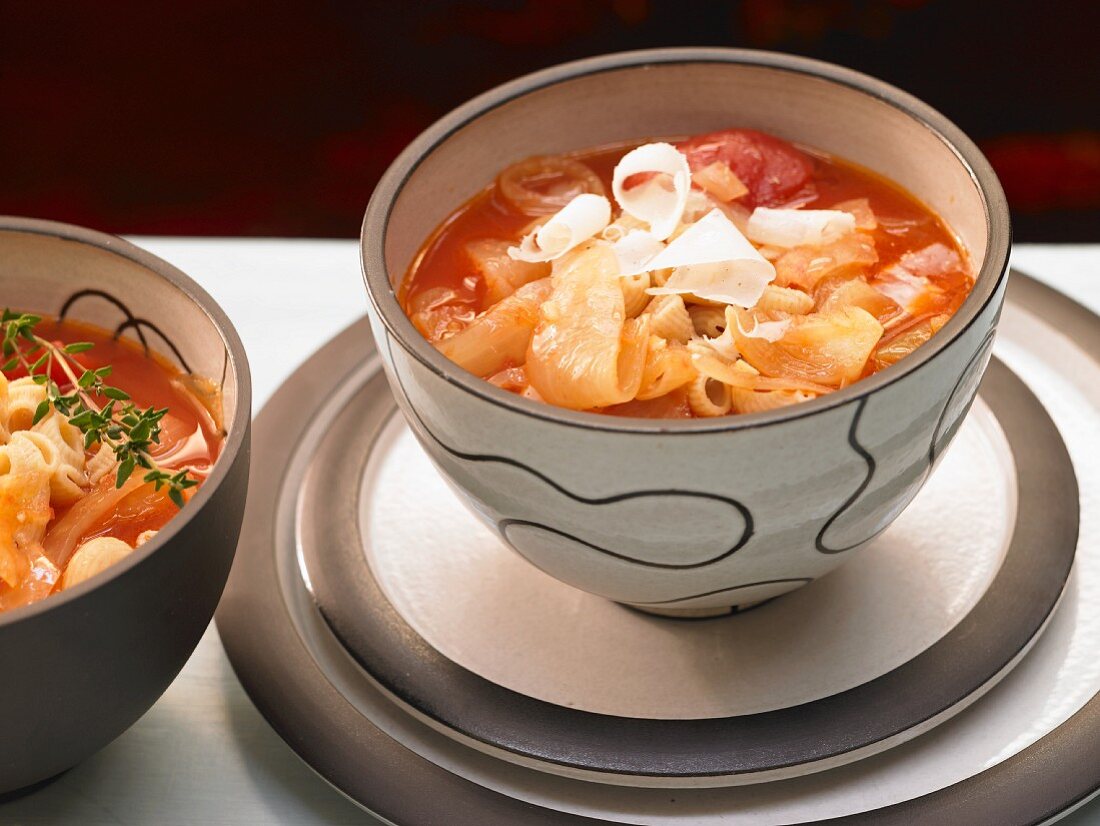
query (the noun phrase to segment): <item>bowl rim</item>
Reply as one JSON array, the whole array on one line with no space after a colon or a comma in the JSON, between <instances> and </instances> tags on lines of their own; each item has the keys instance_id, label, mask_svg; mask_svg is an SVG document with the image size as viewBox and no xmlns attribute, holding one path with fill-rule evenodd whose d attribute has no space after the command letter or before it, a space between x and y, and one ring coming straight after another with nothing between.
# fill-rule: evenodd
<instances>
[{"instance_id":1,"label":"bowl rim","mask_svg":"<svg viewBox=\"0 0 1100 826\"><path fill-rule=\"evenodd\" d=\"M30 604L0 612L0 631L23 622L29 622L45 613L79 600L134 568L156 553L177 535L213 497L240 456L250 432L252 395L251 378L246 352L236 330L223 310L207 292L178 268L138 246L118 236L70 224L42 219L0 215L0 233L20 233L44 236L85 245L111 253L147 269L185 294L211 321L221 338L236 376L236 400L230 418L234 423L228 430L220 453L209 476L183 510L172 518L153 538L104 571L75 586Z\"/></svg>"},{"instance_id":2,"label":"bowl rim","mask_svg":"<svg viewBox=\"0 0 1100 826\"><path fill-rule=\"evenodd\" d=\"M910 374L939 355L967 331L997 295L1008 273L1011 232L1007 201L993 169L975 144L956 126L936 110L899 88L857 71L826 62L781 53L743 49L689 47L620 52L560 64L524 76L491 89L451 111L422 132L391 164L375 189L365 213L360 236L360 264L370 303L390 336L427 369L456 388L513 413L559 425L606 432L670 435L729 432L779 424L829 411L860 400ZM738 64L808 76L853 89L894 107L928 130L949 149L968 174L983 202L987 235L987 254L975 278L975 287L939 334L894 365L833 393L776 410L707 419L653 419L610 416L583 411L575 411L527 399L508 392L458 367L435 349L415 328L396 300L385 261L385 239L395 201L423 160L455 133L487 113L529 93L586 75L645 69L654 66L694 63Z\"/></svg>"}]
</instances>

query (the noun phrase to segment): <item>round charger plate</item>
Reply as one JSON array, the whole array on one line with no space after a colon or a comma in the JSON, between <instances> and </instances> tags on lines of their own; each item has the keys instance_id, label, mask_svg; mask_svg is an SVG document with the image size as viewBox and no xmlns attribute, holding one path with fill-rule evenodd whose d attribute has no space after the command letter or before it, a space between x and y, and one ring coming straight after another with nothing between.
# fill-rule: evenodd
<instances>
[{"instance_id":1,"label":"round charger plate","mask_svg":"<svg viewBox=\"0 0 1100 826\"><path fill-rule=\"evenodd\" d=\"M1042 738L1071 738L1076 729L1061 724L1091 698L1100 680L1094 673L1067 680L1061 669L1082 663L1059 660L1067 639L1088 632L1073 623L1076 615L1092 607L1078 596L1084 585L1093 588L1093 560L1073 577L1068 599L1055 615L1056 640L1045 637L1022 667L1031 680L1012 675L981 704L913 743L824 774L735 789L677 790L671 812L669 793L654 789L624 789L563 778L507 763L447 739L391 702L352 659L348 648L317 609L306 550L310 533L308 514L296 510L301 495L324 470L312 462L323 435L310 426L318 411L304 410L295 422L272 415L289 396L285 389L259 418L258 484L248 514L249 529L218 621L223 640L246 689L284 737L324 776L363 805L400 824L448 816L454 823L563 822L564 813L603 822L666 822L671 815L718 823L735 812L742 822L796 822L868 811L905 820L937 812L959 787L974 805L1010 805L1000 823L1035 822L1027 811L1059 812L1096 786L1095 758L1063 762L1031 746ZM1027 440L1011 439L1023 492L1021 504L1035 497L1074 502L1056 443L1044 438L1042 415L1026 403L1029 394L1011 391L1011 379L1005 372L1006 394L1026 401L997 413L1006 432L1031 428ZM290 382L295 400L324 395L336 410L352 402L361 385L368 342L362 329L353 329L336 340ZM1049 308L1063 330L1070 321L1095 335L1095 317L1057 295L1018 276L1012 297L1027 293L1029 306ZM1005 709L1005 685L1021 685L1024 706L1038 696L1059 698L1052 709L1005 712L995 736L967 730L967 722ZM1095 380L1100 369L1091 355L1084 355L1092 376L1080 364L1067 376L1062 356L1031 366L1036 373L1056 371L1068 383ZM361 503L354 501L328 514L326 524L335 541L341 525L354 525L361 517ZM1080 398L1065 415L1095 423L1095 407ZM1046 525L1018 519L1013 538L1047 531ZM998 349L1013 341L1013 306L1009 307ZM367 565L343 573L363 588ZM734 623L773 608L768 606L743 616L697 624ZM969 622L985 601L985 596L944 639ZM1010 548L993 581L1007 570L1013 556ZM1017 340L1035 350L1034 330ZM1030 599L1024 597L1011 613L1027 613ZM429 799L414 792L428 784L437 792ZM1027 783L1019 781L1020 761L1027 758ZM1047 787L1031 783L1031 775L1047 775ZM995 795L990 783L1007 781L1010 785ZM956 732L949 744L939 736L947 728ZM1036 673L1035 663L1045 664L1051 671ZM1044 753L1049 765L1035 766ZM1050 342L1050 328L1038 322Z\"/></svg>"},{"instance_id":2,"label":"round charger plate","mask_svg":"<svg viewBox=\"0 0 1100 826\"><path fill-rule=\"evenodd\" d=\"M944 466L903 519L844 568L782 599L733 617L686 623L651 617L559 583L512 552L457 501L398 414L376 359L340 385L352 394L312 411L308 466L286 484L295 491L296 545L302 571L322 615L349 654L409 711L450 735L502 758L570 776L629 785L685 787L759 782L825 769L895 745L938 724L991 688L1025 654L1057 604L1072 565L1077 539L1077 494L1073 471L1056 429L1026 387L1004 367L994 367L978 407ZM368 348L362 343L349 351L359 358ZM1046 496L1037 479L1059 494Z\"/></svg>"}]
</instances>

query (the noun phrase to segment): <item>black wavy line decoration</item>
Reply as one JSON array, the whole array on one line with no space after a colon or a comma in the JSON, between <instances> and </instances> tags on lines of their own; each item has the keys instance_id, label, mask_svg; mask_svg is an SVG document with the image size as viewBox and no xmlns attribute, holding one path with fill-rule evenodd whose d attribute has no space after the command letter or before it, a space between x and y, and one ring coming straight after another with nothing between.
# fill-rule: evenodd
<instances>
[{"instance_id":1,"label":"black wavy line decoration","mask_svg":"<svg viewBox=\"0 0 1100 826\"><path fill-rule=\"evenodd\" d=\"M85 289L72 294L64 303L58 315L60 320L64 320L74 304L85 297L93 297L103 299L121 311L128 321L134 319L134 315L127 305L119 299L104 291L95 289ZM139 327L136 331L144 349L148 350L148 343Z\"/></svg>"},{"instance_id":2,"label":"black wavy line decoration","mask_svg":"<svg viewBox=\"0 0 1100 826\"><path fill-rule=\"evenodd\" d=\"M861 542L842 548L830 548L826 546L823 540L825 534L832 524L854 504L870 484L876 469L876 460L858 441L856 437L857 429L868 401L868 397L863 397L857 404L849 429L847 439L850 446L867 463L867 472L865 477L858 487L845 501L841 506L822 526L815 539L815 546L818 551L824 554L835 554L847 551L863 543Z\"/></svg>"},{"instance_id":3,"label":"black wavy line decoration","mask_svg":"<svg viewBox=\"0 0 1100 826\"><path fill-rule=\"evenodd\" d=\"M144 336L141 330L147 330L155 333L158 337L172 352L180 364L184 372L189 374L193 373L185 358L173 342L158 326L143 318L132 317L118 326L114 334L116 338L128 329L134 329L144 342ZM147 344L145 349L149 349Z\"/></svg>"},{"instance_id":4,"label":"black wavy line decoration","mask_svg":"<svg viewBox=\"0 0 1100 826\"><path fill-rule=\"evenodd\" d=\"M841 553L850 550L868 541L871 537L844 548L830 549L823 542L824 534L829 528L862 494L871 482L876 466L874 457L858 442L857 435L858 426L868 399L864 398L860 403L853 417L848 436L849 445L868 463L868 473L864 480L854 493L844 502L839 510L823 525L815 541L815 546L819 552L829 554ZM994 326L985 335L974 354L967 363L949 394L937 420L928 450L928 463L921 475L927 477L950 438L945 438L941 432L945 418L958 392L968 378L972 376L972 368L990 351L996 331ZM953 424L956 429L964 421L969 405L962 411Z\"/></svg>"},{"instance_id":5,"label":"black wavy line decoration","mask_svg":"<svg viewBox=\"0 0 1100 826\"><path fill-rule=\"evenodd\" d=\"M762 581L712 590L706 592L653 602L644 602L630 601L633 606L658 606L698 599L725 593L729 593L754 587L778 584L800 583L804 585L814 581L814 577L795 577Z\"/></svg>"},{"instance_id":6,"label":"black wavy line decoration","mask_svg":"<svg viewBox=\"0 0 1100 826\"><path fill-rule=\"evenodd\" d=\"M975 364L979 361L991 350L997 327L992 327L983 338L974 355L969 361L956 382L941 411L934 429L928 453L930 470L953 435L944 438L940 431L944 425L944 420L957 394L964 383L971 375ZM966 409L962 410L953 425L957 429L965 418L973 399L972 398Z\"/></svg>"},{"instance_id":7,"label":"black wavy line decoration","mask_svg":"<svg viewBox=\"0 0 1100 826\"><path fill-rule=\"evenodd\" d=\"M176 345L158 326L147 319L136 317L126 304L116 297L104 291L95 289L85 289L72 294L64 303L58 315L60 320L64 320L75 304L82 299L91 297L102 299L115 307L125 316L125 320L115 328L113 335L117 339L128 329L133 329L147 355L151 349L145 331L153 332L174 355L184 372L190 374L194 372Z\"/></svg>"},{"instance_id":8,"label":"black wavy line decoration","mask_svg":"<svg viewBox=\"0 0 1100 826\"><path fill-rule=\"evenodd\" d=\"M512 525L523 524L556 534L605 555L644 567L683 570L708 566L725 559L746 545L754 533L754 522L751 513L747 507L735 499L707 492L672 489L658 489L629 492L605 497L590 498L577 495L537 470L512 458L486 454L473 454L457 450L444 442L429 428L416 410L409 403L408 408L425 434L448 454L465 461L503 464L524 471L565 496L583 504L599 506L637 498L655 496L678 496L713 500L729 505L740 513L745 524L741 537L732 547L718 555L699 562L677 565L652 562L621 554L592 544L570 534L540 523L514 519L503 519L498 527L507 538L506 528ZM395 365L390 334L386 333L384 337L390 363ZM409 398L398 371L394 365L393 374L403 394Z\"/></svg>"},{"instance_id":9,"label":"black wavy line decoration","mask_svg":"<svg viewBox=\"0 0 1100 826\"><path fill-rule=\"evenodd\" d=\"M730 549L715 557L699 562L684 564L662 563L642 560L601 547L561 530L534 521L507 518L500 521L497 526L500 531L511 544L511 540L508 534L508 529L515 526L535 528L564 538L606 555L636 564L652 568L683 570L707 566L726 558L740 548L748 538L748 532ZM650 491L621 495L619 499L634 498L662 494L678 496L686 495L684 491ZM585 504L605 504L607 500L593 502L588 500ZM522 554L526 560L526 555Z\"/></svg>"}]
</instances>

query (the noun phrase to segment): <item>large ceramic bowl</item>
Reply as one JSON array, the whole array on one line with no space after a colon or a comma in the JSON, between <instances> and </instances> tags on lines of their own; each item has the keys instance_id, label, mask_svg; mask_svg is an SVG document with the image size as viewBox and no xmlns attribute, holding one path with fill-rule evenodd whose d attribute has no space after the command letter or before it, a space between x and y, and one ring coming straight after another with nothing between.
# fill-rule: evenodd
<instances>
[{"instance_id":1,"label":"large ceramic bowl","mask_svg":"<svg viewBox=\"0 0 1100 826\"><path fill-rule=\"evenodd\" d=\"M1004 195L986 160L958 128L923 103L880 81L836 66L789 56L752 51L675 49L619 54L563 65L516 80L474 99L429 128L392 164L372 197L362 229L362 257L372 322L393 390L408 421L441 471L515 550L545 572L582 589L652 610L695 611L750 604L791 590L827 573L891 523L918 491L966 414L986 365L1004 294L1010 230ZM976 286L956 316L927 344L901 362L844 390L777 411L707 420L672 421L620 419L554 408L509 394L456 367L425 341L402 312L393 292L417 250L436 225L510 163L533 154L556 153L624 140L698 133L733 126L757 128L851 159L898 182L938 212L958 233L977 270Z\"/></svg>"},{"instance_id":2,"label":"large ceramic bowl","mask_svg":"<svg viewBox=\"0 0 1100 826\"><path fill-rule=\"evenodd\" d=\"M0 793L26 787L66 770L106 745L144 714L170 684L192 652L212 616L230 570L243 514L249 464L250 386L248 366L242 345L224 313L200 287L173 267L120 238L53 222L0 217L0 302L7 306L83 320L145 342L186 371L222 381L227 434L220 458L198 493L155 537L103 573L37 603L0 614Z\"/></svg>"}]
</instances>

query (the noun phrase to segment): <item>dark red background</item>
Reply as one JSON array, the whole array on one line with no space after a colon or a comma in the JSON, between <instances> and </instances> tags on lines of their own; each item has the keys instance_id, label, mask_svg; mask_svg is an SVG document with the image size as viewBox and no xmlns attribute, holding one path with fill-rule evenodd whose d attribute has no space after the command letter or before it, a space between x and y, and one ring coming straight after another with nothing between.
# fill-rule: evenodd
<instances>
[{"instance_id":1,"label":"dark red background","mask_svg":"<svg viewBox=\"0 0 1100 826\"><path fill-rule=\"evenodd\" d=\"M935 105L980 142L1001 175L1014 210L1018 240L1100 240L1100 108L1097 104L1099 3L937 2L914 0L751 0L724 3L707 0L561 0L554 2L239 2L216 0L164 3L118 0L90 3L0 2L0 212L66 220L116 232L225 235L354 236L373 184L395 154L425 125L465 99L513 76L565 60L616 50L667 45L726 45L776 49L837 61L891 81Z\"/></svg>"}]
</instances>

